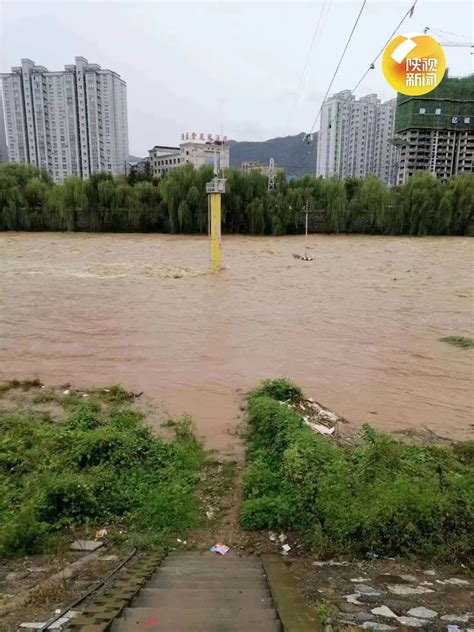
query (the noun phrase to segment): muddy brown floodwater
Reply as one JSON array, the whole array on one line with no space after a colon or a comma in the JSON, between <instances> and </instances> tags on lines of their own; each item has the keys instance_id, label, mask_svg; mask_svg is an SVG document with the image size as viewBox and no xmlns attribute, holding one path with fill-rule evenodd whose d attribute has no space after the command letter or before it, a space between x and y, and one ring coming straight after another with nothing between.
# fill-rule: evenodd
<instances>
[{"instance_id":1,"label":"muddy brown floodwater","mask_svg":"<svg viewBox=\"0 0 474 632\"><path fill-rule=\"evenodd\" d=\"M303 237L261 238L233 236L223 238L225 271L217 276L207 275L208 247L206 238L154 235L1 233L1 374L3 378L39 376L46 384L71 383L78 387L118 383L158 398L174 416L184 411L191 413L208 446L232 455L238 443L233 435L238 415L238 389L248 389L267 377L287 375L303 386L306 393L355 423L370 422L374 427L389 431L427 428L444 437L463 440L472 435L472 374L474 353L439 341L441 335L473 335L473 242L466 238L426 238L313 235L310 240L314 262L301 262L291 256L304 250Z\"/></svg>"}]
</instances>

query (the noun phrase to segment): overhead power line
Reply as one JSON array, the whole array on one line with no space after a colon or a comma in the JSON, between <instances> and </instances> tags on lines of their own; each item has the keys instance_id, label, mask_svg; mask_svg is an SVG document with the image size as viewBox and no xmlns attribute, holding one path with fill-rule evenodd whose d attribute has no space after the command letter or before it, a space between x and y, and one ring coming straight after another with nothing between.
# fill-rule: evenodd
<instances>
[{"instance_id":1,"label":"overhead power line","mask_svg":"<svg viewBox=\"0 0 474 632\"><path fill-rule=\"evenodd\" d=\"M415 0L414 2L405 14L401 20L392 32L367 69L351 92L351 94L356 90L365 78L372 68L373 70L376 63L384 51L386 47L392 39L399 29L407 17L412 17L414 10L418 0Z\"/></svg>"},{"instance_id":2,"label":"overhead power line","mask_svg":"<svg viewBox=\"0 0 474 632\"><path fill-rule=\"evenodd\" d=\"M366 4L368 0L363 0L363 2L346 43L337 65L319 109L312 126L310 131L310 135L312 133L315 127L321 113L322 107L327 97L335 79L344 58L349 45L356 28Z\"/></svg>"},{"instance_id":3,"label":"overhead power line","mask_svg":"<svg viewBox=\"0 0 474 632\"><path fill-rule=\"evenodd\" d=\"M349 101L354 93L370 71L374 69L376 63L391 40L408 17L412 17L414 10L418 0L414 0L414 2L406 12L400 21L391 33L377 54L366 70L350 92L349 96L342 102L342 106ZM332 125L333 119L331 119L328 124L328 128L319 131L318 142ZM320 112L322 109L321 105ZM326 96L323 103L326 99Z\"/></svg>"},{"instance_id":4,"label":"overhead power line","mask_svg":"<svg viewBox=\"0 0 474 632\"><path fill-rule=\"evenodd\" d=\"M285 135L287 134L288 128L292 113L298 101L299 94L303 84L312 53L319 35L320 33L320 27L324 13L326 18L330 8L331 0L324 0L324 3L322 4L318 19L316 23L309 49L308 50L305 62L298 84L293 101L288 114L285 126Z\"/></svg>"}]
</instances>

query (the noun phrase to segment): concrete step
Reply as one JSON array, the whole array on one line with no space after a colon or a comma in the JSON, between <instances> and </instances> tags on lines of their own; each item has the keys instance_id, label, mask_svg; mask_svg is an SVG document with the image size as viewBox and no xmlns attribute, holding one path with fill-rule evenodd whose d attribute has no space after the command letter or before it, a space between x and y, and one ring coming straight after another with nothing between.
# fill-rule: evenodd
<instances>
[{"instance_id":1,"label":"concrete step","mask_svg":"<svg viewBox=\"0 0 474 632\"><path fill-rule=\"evenodd\" d=\"M223 556L207 551L202 552L186 551L175 551L169 553L164 563L166 564L177 561L176 560L189 562L192 561L200 563L213 563L217 564L230 563L244 564L250 567L256 567L261 568L261 563L259 559L255 557L251 557L239 556L230 552Z\"/></svg>"},{"instance_id":2,"label":"concrete step","mask_svg":"<svg viewBox=\"0 0 474 632\"><path fill-rule=\"evenodd\" d=\"M261 588L243 589L236 588L218 589L204 589L172 588L159 588L153 589L143 588L132 603L132 607L179 608L214 608L221 603L237 608L244 607L252 608L273 606L269 591Z\"/></svg>"},{"instance_id":3,"label":"concrete step","mask_svg":"<svg viewBox=\"0 0 474 632\"><path fill-rule=\"evenodd\" d=\"M204 577L200 575L194 576L189 575L177 576L172 576L164 574L152 577L146 584L146 588L166 588L177 587L193 589L206 589L211 590L232 588L260 590L259 589L267 590L267 585L264 576L249 577L221 576L214 576Z\"/></svg>"},{"instance_id":4,"label":"concrete step","mask_svg":"<svg viewBox=\"0 0 474 632\"><path fill-rule=\"evenodd\" d=\"M177 587L194 589L199 588L205 588L209 590L217 590L220 588L246 588L254 590L262 589L267 590L267 584L264 577L253 577L249 579L248 577L216 577L188 576L190 575L168 577L165 575L159 575L151 578L146 584L146 588L173 588Z\"/></svg>"},{"instance_id":5,"label":"concrete step","mask_svg":"<svg viewBox=\"0 0 474 632\"><path fill-rule=\"evenodd\" d=\"M154 625L146 624L146 629L152 632L241 632L246 629L252 632L282 632L281 623L277 621L269 622L262 622L258 621L252 622L248 626L236 620L216 621L211 619L203 622L190 621L186 622L181 620L177 621L164 621L158 622ZM139 628L135 622L129 622L122 620L116 620L110 629L113 632L136 632Z\"/></svg>"},{"instance_id":6,"label":"concrete step","mask_svg":"<svg viewBox=\"0 0 474 632\"><path fill-rule=\"evenodd\" d=\"M135 631L144 625L152 632L242 632L242 630L248 630L252 632L282 632L281 623L275 617L274 609L259 609L255 610L220 607L215 605L212 609L203 608L188 609L138 608L128 608L122 613L122 618L115 621L111 628L112 632L128 632Z\"/></svg>"},{"instance_id":7,"label":"concrete step","mask_svg":"<svg viewBox=\"0 0 474 632\"><path fill-rule=\"evenodd\" d=\"M160 574L166 573L170 575L199 574L205 576L215 576L225 574L230 574L242 576L263 576L263 571L262 567L250 567L236 563L232 564L212 564L207 566L203 563L189 564L191 563L171 564L164 563L155 573Z\"/></svg>"}]
</instances>

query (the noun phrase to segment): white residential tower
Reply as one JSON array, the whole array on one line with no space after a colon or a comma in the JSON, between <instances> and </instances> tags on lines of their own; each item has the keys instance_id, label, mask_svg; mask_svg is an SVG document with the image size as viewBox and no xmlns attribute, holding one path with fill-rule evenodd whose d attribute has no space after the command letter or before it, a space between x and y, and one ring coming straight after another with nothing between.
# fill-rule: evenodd
<instances>
[{"instance_id":1,"label":"white residential tower","mask_svg":"<svg viewBox=\"0 0 474 632\"><path fill-rule=\"evenodd\" d=\"M20 67L13 67L11 73L1 74L10 162L31 164L47 170L58 183L70 175L88 178L92 173L105 172L115 175L128 174L128 134L126 84L116 72L104 69L82 57L75 57L75 65L66 65L65 70L52 72L28 59L22 59Z\"/></svg>"},{"instance_id":2,"label":"white residential tower","mask_svg":"<svg viewBox=\"0 0 474 632\"><path fill-rule=\"evenodd\" d=\"M342 178L351 177L362 178L369 174L375 174L389 184L394 184L396 177L396 167L395 163L396 151L390 140L393 136L396 99L381 103L376 94L371 94L356 100L348 89L334 95L325 101L322 108L318 138L317 165L317 175L325 177L333 176Z\"/></svg>"}]
</instances>

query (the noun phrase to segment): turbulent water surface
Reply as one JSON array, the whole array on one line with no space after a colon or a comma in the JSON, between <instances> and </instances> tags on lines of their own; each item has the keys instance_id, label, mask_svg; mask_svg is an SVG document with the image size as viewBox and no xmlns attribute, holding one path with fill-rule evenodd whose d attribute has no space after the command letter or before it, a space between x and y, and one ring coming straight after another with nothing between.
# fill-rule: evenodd
<instances>
[{"instance_id":1,"label":"turbulent water surface","mask_svg":"<svg viewBox=\"0 0 474 632\"><path fill-rule=\"evenodd\" d=\"M365 236L311 236L309 241L314 261L305 263L291 256L304 250L303 237L268 238L224 237L223 248L226 268L218 277L207 274L208 248L206 238L153 235L117 235L4 233L0 235L1 265L1 375L5 378L38 376L49 385L70 382L77 386L104 385L119 382L134 390L144 391L163 402L171 414L190 412L208 446L233 453L238 409L238 389L246 390L265 377L287 375L303 386L306 393L357 424L367 421L382 430L429 429L441 436L460 439L472 435L472 373L474 353L439 341L440 336L473 333L472 244L468 238L396 238Z\"/></svg>"}]
</instances>

